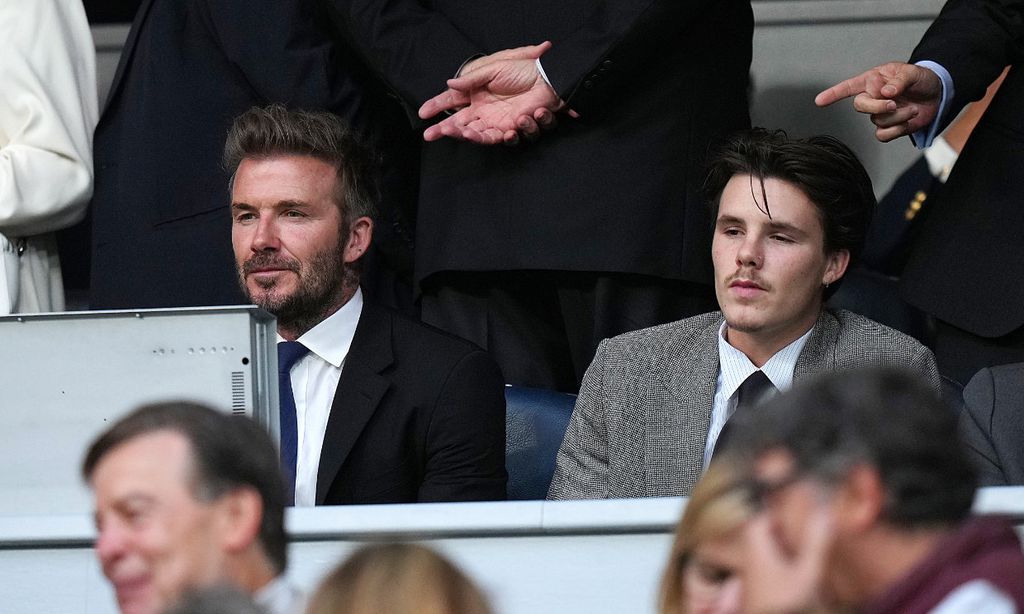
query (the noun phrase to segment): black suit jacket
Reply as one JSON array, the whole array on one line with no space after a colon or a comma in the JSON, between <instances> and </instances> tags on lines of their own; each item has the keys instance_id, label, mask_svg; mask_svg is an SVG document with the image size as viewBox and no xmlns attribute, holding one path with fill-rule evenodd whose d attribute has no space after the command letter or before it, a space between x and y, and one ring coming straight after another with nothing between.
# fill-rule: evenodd
<instances>
[{"instance_id":1,"label":"black suit jacket","mask_svg":"<svg viewBox=\"0 0 1024 614\"><path fill-rule=\"evenodd\" d=\"M556 131L516 147L486 147L445 139L424 145L417 229L416 273L420 280L437 271L530 270L625 272L709 282L711 220L700 193L708 147L721 136L750 125L746 93L751 55L752 16L749 0L393 0L328 0L342 31L406 105L411 117L422 102L438 93L469 57L551 39L554 47L541 59L546 72L561 97L582 116L578 121L563 118Z\"/></svg>"},{"instance_id":2,"label":"black suit jacket","mask_svg":"<svg viewBox=\"0 0 1024 614\"><path fill-rule=\"evenodd\" d=\"M320 505L488 500L504 500L506 487L504 386L500 371L489 355L472 344L367 302L364 306L344 366L329 418L318 473L316 503Z\"/></svg>"},{"instance_id":3,"label":"black suit jacket","mask_svg":"<svg viewBox=\"0 0 1024 614\"><path fill-rule=\"evenodd\" d=\"M971 380L964 390L965 408L961 414L960 425L962 436L980 471L980 482L982 486L1024 485L1024 362L982 369Z\"/></svg>"},{"instance_id":4,"label":"black suit jacket","mask_svg":"<svg viewBox=\"0 0 1024 614\"><path fill-rule=\"evenodd\" d=\"M92 307L117 308L234 304L242 302L231 251L228 176L221 165L225 136L235 116L252 106L277 102L298 108L334 111L361 129L369 124L402 126L399 106L389 107L399 121L381 122L372 113L386 113L386 107L371 103L370 78L360 78L357 64L318 27L315 0L143 0L126 41L104 111L94 135L95 187L92 203ZM382 223L375 239L382 240L390 226Z\"/></svg>"},{"instance_id":5,"label":"black suit jacket","mask_svg":"<svg viewBox=\"0 0 1024 614\"><path fill-rule=\"evenodd\" d=\"M966 144L940 195L925 204L930 208L903 274L903 293L909 302L949 323L982 337L999 337L1024 326L1024 259L1020 254L1024 233L1024 183L1020 180L1024 162L1024 70L1012 69ZM912 55L911 61L934 60L948 69L955 83L955 97L945 121L950 122L964 105L983 96L986 88L1005 66L1021 61L1024 44L1024 0L965 0L948 2Z\"/></svg>"}]
</instances>

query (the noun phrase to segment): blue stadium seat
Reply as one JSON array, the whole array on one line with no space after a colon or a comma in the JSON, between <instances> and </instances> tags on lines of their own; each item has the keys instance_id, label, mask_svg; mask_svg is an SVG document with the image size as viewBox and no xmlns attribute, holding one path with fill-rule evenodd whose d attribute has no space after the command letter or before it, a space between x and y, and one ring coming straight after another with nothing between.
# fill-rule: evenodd
<instances>
[{"instance_id":1,"label":"blue stadium seat","mask_svg":"<svg viewBox=\"0 0 1024 614\"><path fill-rule=\"evenodd\" d=\"M506 389L506 465L508 473L508 483L507 492L509 500L544 500L554 471L557 451L561 443L577 396L560 392L508 385Z\"/></svg>"}]
</instances>

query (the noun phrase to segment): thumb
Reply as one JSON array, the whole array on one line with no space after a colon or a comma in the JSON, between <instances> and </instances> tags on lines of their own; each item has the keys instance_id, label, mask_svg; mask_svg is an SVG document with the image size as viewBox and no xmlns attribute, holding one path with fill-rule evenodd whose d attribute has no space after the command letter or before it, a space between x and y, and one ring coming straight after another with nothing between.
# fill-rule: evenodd
<instances>
[{"instance_id":1,"label":"thumb","mask_svg":"<svg viewBox=\"0 0 1024 614\"><path fill-rule=\"evenodd\" d=\"M553 46L550 41L545 41L536 45L529 45L505 50L492 55L497 59L538 59Z\"/></svg>"},{"instance_id":2,"label":"thumb","mask_svg":"<svg viewBox=\"0 0 1024 614\"><path fill-rule=\"evenodd\" d=\"M501 69L502 62L498 61L486 65L461 76L448 80L447 84L449 88L466 92L484 87L493 79L498 75Z\"/></svg>"},{"instance_id":3,"label":"thumb","mask_svg":"<svg viewBox=\"0 0 1024 614\"><path fill-rule=\"evenodd\" d=\"M898 70L890 76L885 79L878 91L881 97L891 99L901 95L918 80L914 70Z\"/></svg>"},{"instance_id":4,"label":"thumb","mask_svg":"<svg viewBox=\"0 0 1024 614\"><path fill-rule=\"evenodd\" d=\"M545 41L537 45L530 46L531 53L528 57L531 59L538 59L552 47L552 43L549 41Z\"/></svg>"}]
</instances>

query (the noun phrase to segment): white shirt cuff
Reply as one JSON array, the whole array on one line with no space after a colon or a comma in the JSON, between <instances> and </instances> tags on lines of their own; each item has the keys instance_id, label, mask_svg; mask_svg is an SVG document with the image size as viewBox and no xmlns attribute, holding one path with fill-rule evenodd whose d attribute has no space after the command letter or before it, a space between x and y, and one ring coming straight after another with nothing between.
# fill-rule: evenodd
<instances>
[{"instance_id":1,"label":"white shirt cuff","mask_svg":"<svg viewBox=\"0 0 1024 614\"><path fill-rule=\"evenodd\" d=\"M539 58L535 60L536 67L541 76L547 84L553 91L555 90L543 67Z\"/></svg>"}]
</instances>

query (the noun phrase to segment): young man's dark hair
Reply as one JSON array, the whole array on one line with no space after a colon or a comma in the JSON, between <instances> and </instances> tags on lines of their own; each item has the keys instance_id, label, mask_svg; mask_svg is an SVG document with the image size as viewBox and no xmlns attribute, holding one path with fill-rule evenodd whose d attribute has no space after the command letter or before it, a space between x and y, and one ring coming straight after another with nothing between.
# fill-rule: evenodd
<instances>
[{"instance_id":1,"label":"young man's dark hair","mask_svg":"<svg viewBox=\"0 0 1024 614\"><path fill-rule=\"evenodd\" d=\"M768 178L783 180L800 189L817 208L824 232L825 253L848 249L850 256L850 266L855 265L863 246L876 203L870 177L856 155L843 143L831 136L814 136L804 139L790 139L784 131L756 128L736 135L723 145L711 159L705 189L716 218L721 194L729 180L736 175L749 175L752 179L750 190L756 201L764 204L762 211L771 217L771 206L764 191L764 180ZM841 279L824 290L826 299L838 288Z\"/></svg>"},{"instance_id":2,"label":"young man's dark hair","mask_svg":"<svg viewBox=\"0 0 1024 614\"><path fill-rule=\"evenodd\" d=\"M887 495L880 517L893 526L908 529L952 525L963 520L971 510L976 484L976 473L959 438L956 415L918 375L889 368L873 368L824 376L774 399L757 410L738 417L734 438L729 440L730 452L755 459L770 450L781 449L792 457L796 473L829 484L841 482L853 467L866 464L876 471Z\"/></svg>"},{"instance_id":3,"label":"young man's dark hair","mask_svg":"<svg viewBox=\"0 0 1024 614\"><path fill-rule=\"evenodd\" d=\"M290 110L279 104L264 107L253 107L236 118L227 136L223 158L224 167L232 174L231 183L241 161L246 158L264 158L287 155L309 156L326 162L336 167L339 180L335 200L344 213L345 224L363 216L374 217L378 202L377 166L371 153L345 121L332 113Z\"/></svg>"},{"instance_id":4,"label":"young man's dark hair","mask_svg":"<svg viewBox=\"0 0 1024 614\"><path fill-rule=\"evenodd\" d=\"M276 448L264 429L248 418L222 413L202 405L186 402L167 402L143 406L118 421L96 439L86 453L82 468L83 478L90 483L98 465L115 448L137 438L162 432L171 432L182 435L188 442L193 464L192 489L195 499L204 502L210 502L237 488L251 488L257 492L262 502L262 514L258 538L266 555L278 573L283 573L287 564L287 540L283 525L284 489Z\"/></svg>"}]
</instances>

